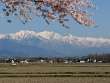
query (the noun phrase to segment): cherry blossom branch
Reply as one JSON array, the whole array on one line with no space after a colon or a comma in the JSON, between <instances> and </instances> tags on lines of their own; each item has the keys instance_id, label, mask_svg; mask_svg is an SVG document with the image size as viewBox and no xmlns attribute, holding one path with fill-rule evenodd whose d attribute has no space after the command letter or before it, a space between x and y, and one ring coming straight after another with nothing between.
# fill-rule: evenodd
<instances>
[{"instance_id":1,"label":"cherry blossom branch","mask_svg":"<svg viewBox=\"0 0 110 83\"><path fill-rule=\"evenodd\" d=\"M0 13L1 13L5 16L15 16L19 18L23 23L25 23L32 20L34 17L38 16L43 17L46 22L46 23L50 24L49 23L54 20L55 21L57 21L65 27L69 27L68 26L64 24L71 19L67 18L67 17L71 17L80 24L83 25L87 26L91 26L95 25L95 23L93 19L92 20L90 15L89 15L87 10L90 8L93 8L94 6L90 0L0 0L0 5L2 8L1 12ZM8 22L11 22L11 20L8 20Z\"/></svg>"}]
</instances>

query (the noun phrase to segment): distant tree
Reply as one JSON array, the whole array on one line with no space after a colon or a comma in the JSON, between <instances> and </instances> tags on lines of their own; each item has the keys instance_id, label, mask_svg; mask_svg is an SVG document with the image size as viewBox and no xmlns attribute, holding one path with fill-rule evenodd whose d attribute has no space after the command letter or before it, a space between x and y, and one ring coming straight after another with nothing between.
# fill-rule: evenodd
<instances>
[{"instance_id":1,"label":"distant tree","mask_svg":"<svg viewBox=\"0 0 110 83\"><path fill-rule=\"evenodd\" d=\"M94 6L90 0L0 0L0 11L2 12L0 12L2 16L15 16L19 18L23 23L25 23L32 20L32 18L36 17L36 16L44 18L44 19L48 25L52 20L53 22L53 20L58 22L63 25L61 26L67 27L69 27L65 25L65 22L69 21L69 16L70 16L76 21L80 24L83 25L87 26L91 26L95 24L93 20L93 19L89 18L92 16L89 15L87 10L90 8L93 8ZM8 21L7 19L7 22L11 22L10 18Z\"/></svg>"}]
</instances>

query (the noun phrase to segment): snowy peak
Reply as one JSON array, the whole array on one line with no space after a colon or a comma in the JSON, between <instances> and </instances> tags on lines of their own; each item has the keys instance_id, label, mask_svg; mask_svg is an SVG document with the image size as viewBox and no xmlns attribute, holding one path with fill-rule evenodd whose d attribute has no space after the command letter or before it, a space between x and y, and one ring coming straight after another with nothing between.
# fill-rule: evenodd
<instances>
[{"instance_id":1,"label":"snowy peak","mask_svg":"<svg viewBox=\"0 0 110 83\"><path fill-rule=\"evenodd\" d=\"M8 35L13 39L18 40L26 39L30 38L35 37L36 33L34 31L30 31L26 30L27 31L21 31L14 33Z\"/></svg>"},{"instance_id":2,"label":"snowy peak","mask_svg":"<svg viewBox=\"0 0 110 83\"><path fill-rule=\"evenodd\" d=\"M60 39L62 36L59 34L54 32L44 31L42 32L37 33L37 36L40 36L46 39Z\"/></svg>"},{"instance_id":3,"label":"snowy peak","mask_svg":"<svg viewBox=\"0 0 110 83\"><path fill-rule=\"evenodd\" d=\"M80 46L94 47L108 46L110 46L110 39L104 38L98 38L86 37L82 37L70 36L66 36L62 39L66 41L64 42L68 42L72 44L75 43Z\"/></svg>"},{"instance_id":4,"label":"snowy peak","mask_svg":"<svg viewBox=\"0 0 110 83\"><path fill-rule=\"evenodd\" d=\"M70 34L71 35L61 35L61 34L49 31L38 32L26 30L24 32L23 30L15 33L14 33L6 35L2 34L0 35L0 39L8 39L17 40L15 41L20 40L22 43L22 40L25 40L26 38L27 42L29 38L29 40L32 39L44 39L41 41L45 40L53 42L53 41L56 42L67 44L74 45L74 44L79 46L90 47L97 47L110 46L110 39L108 38L109 39L105 38L100 38L86 37L80 37L74 36Z\"/></svg>"},{"instance_id":5,"label":"snowy peak","mask_svg":"<svg viewBox=\"0 0 110 83\"><path fill-rule=\"evenodd\" d=\"M0 34L0 39L2 39L6 36L4 34Z\"/></svg>"},{"instance_id":6,"label":"snowy peak","mask_svg":"<svg viewBox=\"0 0 110 83\"><path fill-rule=\"evenodd\" d=\"M60 35L60 34L53 32L46 31L40 32L31 31L27 30L23 30L15 33L13 33L6 35L0 35L1 40L3 37L7 39L9 38L10 39L19 40L33 38L38 38L39 37L50 40L53 39L58 39L63 36Z\"/></svg>"},{"instance_id":7,"label":"snowy peak","mask_svg":"<svg viewBox=\"0 0 110 83\"><path fill-rule=\"evenodd\" d=\"M35 35L36 33L34 31L30 31L26 30L27 31L20 31L15 33L15 35L20 37L23 36Z\"/></svg>"}]
</instances>

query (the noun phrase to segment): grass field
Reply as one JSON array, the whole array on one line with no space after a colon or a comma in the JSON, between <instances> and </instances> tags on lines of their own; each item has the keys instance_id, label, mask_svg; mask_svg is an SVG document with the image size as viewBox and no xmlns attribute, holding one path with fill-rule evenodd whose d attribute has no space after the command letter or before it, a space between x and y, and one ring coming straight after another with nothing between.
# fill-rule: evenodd
<instances>
[{"instance_id":1,"label":"grass field","mask_svg":"<svg viewBox=\"0 0 110 83\"><path fill-rule=\"evenodd\" d=\"M110 64L101 64L103 63L97 64L38 64L34 63L32 64L18 64L15 66L10 65L12 64L0 64L0 83L110 83Z\"/></svg>"}]
</instances>

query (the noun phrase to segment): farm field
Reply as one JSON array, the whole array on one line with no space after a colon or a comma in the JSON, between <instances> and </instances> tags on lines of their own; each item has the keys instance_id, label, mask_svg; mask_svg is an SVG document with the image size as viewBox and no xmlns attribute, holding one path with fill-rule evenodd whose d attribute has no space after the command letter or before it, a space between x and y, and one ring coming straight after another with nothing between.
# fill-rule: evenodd
<instances>
[{"instance_id":1,"label":"farm field","mask_svg":"<svg viewBox=\"0 0 110 83\"><path fill-rule=\"evenodd\" d=\"M0 83L110 83L110 64L99 63L95 64L77 64L79 63L75 64L50 64L44 63L42 64L32 63L30 64L18 64L15 66L14 66L10 64L0 64Z\"/></svg>"},{"instance_id":2,"label":"farm field","mask_svg":"<svg viewBox=\"0 0 110 83\"><path fill-rule=\"evenodd\" d=\"M67 78L69 77L64 78L60 77L61 78L57 77L46 77L38 78L40 77L36 78L0 78L0 83L110 83L110 79L108 78L102 78L96 77L98 78L92 77L93 78L89 77L83 77L85 78L79 77L74 77L76 78L72 77Z\"/></svg>"}]
</instances>

